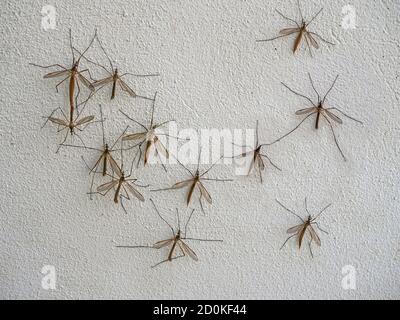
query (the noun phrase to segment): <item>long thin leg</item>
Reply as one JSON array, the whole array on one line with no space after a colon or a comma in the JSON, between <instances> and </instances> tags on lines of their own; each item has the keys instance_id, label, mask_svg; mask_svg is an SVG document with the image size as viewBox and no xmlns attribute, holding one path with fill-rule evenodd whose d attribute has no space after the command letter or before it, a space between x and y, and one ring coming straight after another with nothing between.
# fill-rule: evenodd
<instances>
[{"instance_id":1,"label":"long thin leg","mask_svg":"<svg viewBox=\"0 0 400 320\"><path fill-rule=\"evenodd\" d=\"M256 42L266 42L275 40L281 38L286 37L292 34L297 32L298 31L294 31L288 34L282 35L280 35L272 38L266 39L256 40Z\"/></svg>"},{"instance_id":2,"label":"long thin leg","mask_svg":"<svg viewBox=\"0 0 400 320\"><path fill-rule=\"evenodd\" d=\"M155 204L153 200L150 197L150 202L151 202L157 214L160 218L160 219L166 223L171 230L172 233L175 237L175 233L173 228L168 222L161 214Z\"/></svg>"},{"instance_id":3,"label":"long thin leg","mask_svg":"<svg viewBox=\"0 0 400 320\"><path fill-rule=\"evenodd\" d=\"M272 162L270 158L265 154L261 154L260 152L260 156L267 158L267 159L272 166L273 166L280 171L282 171L282 169L280 168Z\"/></svg>"},{"instance_id":4,"label":"long thin leg","mask_svg":"<svg viewBox=\"0 0 400 320\"><path fill-rule=\"evenodd\" d=\"M313 16L315 17L311 17L313 18L306 24L306 26L310 25L317 16L322 12L323 8L322 8Z\"/></svg>"},{"instance_id":5,"label":"long thin leg","mask_svg":"<svg viewBox=\"0 0 400 320\"><path fill-rule=\"evenodd\" d=\"M361 124L363 124L363 122L361 122L361 121L354 118L346 114L342 111L339 109L335 107L330 107L332 108L326 108L326 110L335 110L339 112L346 117L352 120Z\"/></svg>"},{"instance_id":6,"label":"long thin leg","mask_svg":"<svg viewBox=\"0 0 400 320\"><path fill-rule=\"evenodd\" d=\"M153 268L154 268L166 262L171 261L168 259L166 259L150 267ZM183 255L175 256L177 257L172 257L171 260L179 259L180 258L185 257L184 253Z\"/></svg>"},{"instance_id":7,"label":"long thin leg","mask_svg":"<svg viewBox=\"0 0 400 320\"><path fill-rule=\"evenodd\" d=\"M334 138L335 143L342 156L345 162L346 160L347 162L347 160L343 152L340 147L335 133L332 125L329 119L323 114L322 114L327 121L328 123Z\"/></svg>"},{"instance_id":8,"label":"long thin leg","mask_svg":"<svg viewBox=\"0 0 400 320\"><path fill-rule=\"evenodd\" d=\"M314 91L317 95L318 101L320 101L320 96L317 90L316 89L310 73L308 71L308 76L311 84Z\"/></svg>"},{"instance_id":9,"label":"long thin leg","mask_svg":"<svg viewBox=\"0 0 400 320\"><path fill-rule=\"evenodd\" d=\"M282 85L286 87L289 91L296 95L297 95L306 99L315 107L317 107L313 101L308 97L295 91L285 84L286 83L281 82Z\"/></svg>"},{"instance_id":10,"label":"long thin leg","mask_svg":"<svg viewBox=\"0 0 400 320\"><path fill-rule=\"evenodd\" d=\"M58 153L61 147L61 146L66 140L69 134L69 132L67 129L66 134L63 140L59 145L56 151L56 153Z\"/></svg>"},{"instance_id":11,"label":"long thin leg","mask_svg":"<svg viewBox=\"0 0 400 320\"><path fill-rule=\"evenodd\" d=\"M58 67L63 68L61 69L67 70L67 68L59 64L54 64L46 66L44 66L32 63L30 63L28 64L34 66L39 67L45 69L57 66Z\"/></svg>"},{"instance_id":12,"label":"long thin leg","mask_svg":"<svg viewBox=\"0 0 400 320\"><path fill-rule=\"evenodd\" d=\"M285 241L280 248L280 250L284 247L289 240L294 237L297 236L297 232L296 234L289 236Z\"/></svg>"},{"instance_id":13,"label":"long thin leg","mask_svg":"<svg viewBox=\"0 0 400 320\"><path fill-rule=\"evenodd\" d=\"M315 36L316 36L322 41L326 43L331 45L335 45L334 43L330 42L327 40L323 38L318 34L314 32L308 31L307 32L309 33Z\"/></svg>"},{"instance_id":14,"label":"long thin leg","mask_svg":"<svg viewBox=\"0 0 400 320\"><path fill-rule=\"evenodd\" d=\"M326 99L326 98L333 88L334 87L337 80L339 76L339 73L334 80L331 86L325 95L322 101L322 105L323 105Z\"/></svg>"},{"instance_id":15,"label":"long thin leg","mask_svg":"<svg viewBox=\"0 0 400 320\"><path fill-rule=\"evenodd\" d=\"M277 142L278 142L284 138L288 136L300 127L303 122L312 115L316 113L316 112L317 111L313 112L308 115L293 129L284 135L273 142L270 144L273 144Z\"/></svg>"},{"instance_id":16,"label":"long thin leg","mask_svg":"<svg viewBox=\"0 0 400 320\"><path fill-rule=\"evenodd\" d=\"M56 91L58 94L58 89L59 85L61 85L65 80L69 79L69 76L66 77L66 78L61 81L54 87L56 87Z\"/></svg>"},{"instance_id":17,"label":"long thin leg","mask_svg":"<svg viewBox=\"0 0 400 320\"><path fill-rule=\"evenodd\" d=\"M121 110L119 110L122 114L130 120L141 126L141 127L145 129L145 131L149 131L148 130L146 127L146 126L135 120Z\"/></svg>"},{"instance_id":18,"label":"long thin leg","mask_svg":"<svg viewBox=\"0 0 400 320\"><path fill-rule=\"evenodd\" d=\"M289 209L278 200L276 198L276 202L287 211L292 214L299 218L303 223L305 222L302 218L293 211Z\"/></svg>"},{"instance_id":19,"label":"long thin leg","mask_svg":"<svg viewBox=\"0 0 400 320\"><path fill-rule=\"evenodd\" d=\"M321 228L317 222L313 222L312 224L315 224L320 231L326 234L330 234L329 233Z\"/></svg>"},{"instance_id":20,"label":"long thin leg","mask_svg":"<svg viewBox=\"0 0 400 320\"><path fill-rule=\"evenodd\" d=\"M295 20L288 17L281 13L279 10L275 9L275 10L280 16L289 21L294 23L299 27L300 27L297 21L295 21Z\"/></svg>"}]
</instances>

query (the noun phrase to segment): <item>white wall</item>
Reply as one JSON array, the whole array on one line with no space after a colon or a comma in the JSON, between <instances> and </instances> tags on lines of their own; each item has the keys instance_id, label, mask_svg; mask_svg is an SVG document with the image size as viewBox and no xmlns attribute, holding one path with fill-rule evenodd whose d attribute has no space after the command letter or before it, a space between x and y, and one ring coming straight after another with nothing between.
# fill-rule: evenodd
<instances>
[{"instance_id":1,"label":"white wall","mask_svg":"<svg viewBox=\"0 0 400 320\"><path fill-rule=\"evenodd\" d=\"M392 1L302 1L303 12L308 17L324 5L324 11L311 28L337 44L333 47L323 44L312 59L303 48L295 57L290 50L294 39L259 44L256 39L273 35L288 24L273 11L276 7L293 18L297 13L295 1L233 0L204 1L55 1L8 1L1 8L0 71L2 75L0 119L1 146L0 239L0 298L142 298L239 298L330 298L399 298L399 146L399 4ZM283 168L282 173L267 166L262 186L255 177L236 177L234 182L225 184L209 183L208 188L215 201L204 216L198 212L190 228L190 236L224 239L222 244L190 243L200 259L197 263L185 258L152 270L150 266L164 258L167 251L115 249L115 244L150 244L169 235L169 230L157 217L149 201L128 203L129 216L116 207L111 200L100 197L90 202L86 194L91 181L79 155L84 154L89 161L94 160L95 154L68 149L54 154L60 138L53 127L40 128L46 115L57 106L67 108L66 85L58 95L54 91L55 80L42 80L42 70L29 66L28 62L69 64L68 29L72 27L75 46L84 48L96 27L109 53L122 69L132 72L160 72L162 76L156 79L128 79L141 95L159 93L157 115L160 119L177 118L180 128L252 128L259 119L262 140L268 142L294 127L299 120L294 111L307 105L304 100L288 92L279 82L284 81L300 91L312 95L306 72L311 72L320 91L326 90L337 73L340 77L327 102L364 121L363 127L343 118L344 124L335 128L349 162L343 162L334 145L328 126L324 124L318 132L313 131L311 120L288 139L268 149L269 155ZM314 249L315 256L312 260L305 246L299 253L293 241L280 251L288 227L298 222L276 203L277 198L304 216L303 200L307 196L313 213L329 203L334 204L320 219L321 226L329 231L329 235L322 234L322 247ZM110 137L116 137L127 121L116 111L121 108L145 122L151 112L147 102L120 96L110 103L105 92L90 104L90 111L97 114L97 103L102 102L108 119L107 126ZM160 167L141 169L134 174L155 187L168 186L184 176L184 170L174 165L166 175ZM147 190L145 196L154 198L163 213L172 219L175 206L185 209L183 192L151 193ZM41 26L41 8L48 3L57 11L57 29L44 31ZM57 273L57 290L44 290L41 286L43 265L54 265ZM357 290L342 289L342 267L352 265L356 270ZM348 4L356 8L356 29L344 29L342 7ZM101 139L89 135L100 132L97 127L81 134L89 146L97 145ZM231 167L219 166L211 176L234 177ZM90 53L91 57L101 59L97 49Z\"/></svg>"}]
</instances>

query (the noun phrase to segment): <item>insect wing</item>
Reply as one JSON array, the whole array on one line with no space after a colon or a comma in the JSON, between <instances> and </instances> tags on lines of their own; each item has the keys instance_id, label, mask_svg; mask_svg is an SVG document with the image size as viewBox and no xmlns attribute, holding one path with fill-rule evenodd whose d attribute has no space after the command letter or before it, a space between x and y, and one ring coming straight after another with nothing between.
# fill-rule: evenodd
<instances>
[{"instance_id":1,"label":"insect wing","mask_svg":"<svg viewBox=\"0 0 400 320\"><path fill-rule=\"evenodd\" d=\"M184 252L186 254L190 256L193 260L198 261L198 258L194 251L187 245L181 240L180 239L181 248Z\"/></svg>"}]
</instances>

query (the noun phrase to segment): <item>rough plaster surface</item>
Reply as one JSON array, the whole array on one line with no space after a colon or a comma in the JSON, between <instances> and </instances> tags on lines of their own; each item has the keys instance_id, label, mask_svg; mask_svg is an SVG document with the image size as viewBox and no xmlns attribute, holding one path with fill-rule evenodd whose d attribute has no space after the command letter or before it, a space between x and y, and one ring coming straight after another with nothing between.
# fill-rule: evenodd
<instances>
[{"instance_id":1,"label":"rough plaster surface","mask_svg":"<svg viewBox=\"0 0 400 320\"><path fill-rule=\"evenodd\" d=\"M303 11L307 17L324 5L324 10L312 28L337 44L333 48L323 44L312 59L303 49L294 57L290 50L293 39L257 44L256 39L274 35L288 24L274 12L275 7L293 17L297 14L295 1L234 0L202 1L129 1L8 1L1 6L0 71L2 75L0 119L1 146L0 239L0 298L64 299L89 298L187 298L191 299L214 298L299 298L303 299L400 298L399 205L399 33L399 3L395 1L302 1ZM270 141L298 124L294 111L305 106L305 101L289 93L279 82L284 81L304 93L312 95L306 72L311 72L320 90L325 91L337 73L342 75L327 101L364 122L363 127L345 119L336 132L349 161L343 162L333 143L329 128L325 125L316 133L309 122L293 136L268 149L269 155L283 168L282 172L267 168L262 186L255 177L236 177L234 182L222 185L208 184L215 201L205 216L196 214L190 229L191 236L223 238L223 244L192 243L201 261L196 263L187 259L154 269L148 267L163 258L165 252L115 249L114 244L147 244L169 236L169 229L157 218L149 202L128 204L129 216L104 197L90 201L86 195L90 182L80 154L93 161L93 154L65 149L55 155L58 137L52 128L40 129L44 116L58 106L67 107L66 86L57 95L54 89L55 81L41 79L43 71L29 66L28 62L69 64L68 29L72 27L75 45L81 49L87 44L96 26L111 56L121 68L133 72L160 72L162 76L156 79L129 79L142 96L159 92L157 115L160 119L177 118L181 128L252 128L257 118L260 122L261 140ZM275 198L304 215L303 202L306 195L313 213L329 203L334 203L319 222L330 234L322 236L322 247L315 249L315 258L311 259L305 247L300 253L293 242L280 251L286 228L298 222L275 203ZM109 137L116 137L126 123L116 109L122 108L144 122L149 114L149 103L121 96L110 103L106 93L96 99L104 104ZM166 174L157 166L135 172L141 179L155 186L166 186L185 173L175 166ZM161 211L172 220L174 206L184 207L183 193L152 194ZM57 9L57 30L41 30L41 8L48 3ZM44 265L54 265L57 273L57 290L43 290L41 269ZM342 290L342 267L353 265L357 272L357 290ZM342 29L342 7L348 4L356 8L356 29ZM232 167L219 166L213 176L233 176ZM85 142L93 146L101 140L84 133ZM100 58L97 49L90 56ZM90 108L98 112L94 102Z\"/></svg>"}]
</instances>

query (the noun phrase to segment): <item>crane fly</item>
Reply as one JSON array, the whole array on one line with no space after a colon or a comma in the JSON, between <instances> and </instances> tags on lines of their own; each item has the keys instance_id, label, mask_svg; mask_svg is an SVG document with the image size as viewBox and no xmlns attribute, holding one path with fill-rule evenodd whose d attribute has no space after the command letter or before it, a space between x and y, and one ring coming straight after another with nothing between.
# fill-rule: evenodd
<instances>
[{"instance_id":1,"label":"crane fly","mask_svg":"<svg viewBox=\"0 0 400 320\"><path fill-rule=\"evenodd\" d=\"M198 257L196 253L187 245L186 241L220 242L224 242L222 240L192 238L187 238L187 228L195 210L192 210L188 219L185 226L184 231L181 230L180 223L180 219L178 209L176 209L177 222L178 226L176 231L160 213L152 199L150 200L157 214L161 220L167 224L171 231L171 237L167 239L162 240L155 243L151 246L115 246L121 248L144 248L159 249L164 248L169 246L170 248L166 259L152 266L152 268L157 266L166 262L170 262L176 259L188 256L195 261L198 261ZM182 254L174 255L178 248Z\"/></svg>"},{"instance_id":2,"label":"crane fly","mask_svg":"<svg viewBox=\"0 0 400 320\"><path fill-rule=\"evenodd\" d=\"M318 15L322 12L323 8L322 8L313 16L311 20L307 22L304 18L301 10L299 0L298 3L298 8L300 13L301 19L300 23L293 19L289 18L276 9L276 11L280 16L296 25L296 27L285 28L279 31L280 35L269 39L257 40L257 42L262 42L271 41L279 38L286 37L293 34L297 34L293 47L293 54L297 51L301 44L303 37L309 50L311 57L312 55L311 46L318 50L319 45L315 37L322 41L333 46L334 44L326 40L316 33L308 30L309 25L315 20Z\"/></svg>"},{"instance_id":3,"label":"crane fly","mask_svg":"<svg viewBox=\"0 0 400 320\"><path fill-rule=\"evenodd\" d=\"M264 171L265 167L264 161L263 158L267 159L270 164L274 167L280 171L281 171L281 169L271 161L271 160L266 154L261 152L262 147L264 147L272 145L272 143L270 144L260 144L259 141L258 120L256 122L256 139L255 148L248 146L239 146L242 147L247 147L251 149L251 150L241 153L240 155L234 156L234 158L239 157L245 157L252 156L247 176L251 173L252 169L256 166L257 166L260 179L261 184L263 181L262 175L262 171Z\"/></svg>"},{"instance_id":4,"label":"crane fly","mask_svg":"<svg viewBox=\"0 0 400 320\"><path fill-rule=\"evenodd\" d=\"M72 39L71 28L69 31L70 46L72 55L72 65L69 69L59 64L55 64L47 66L43 66L31 63L31 65L39 67L45 69L54 67L58 67L62 69L62 70L51 72L44 75L44 78L51 78L66 77L56 85L56 89L58 93L58 86L68 79L69 79L69 93L70 115L70 122L73 121L75 105L74 104L74 99L77 106L78 105L77 101L80 91L79 82L83 82L81 83L88 88L93 92L95 89L91 82L82 74L87 71L90 75L89 69L79 70L79 64L81 59L91 46L96 36L96 32L88 47L79 55L78 59L75 58L74 50L75 50L72 44ZM75 86L77 89L77 94L75 98Z\"/></svg>"},{"instance_id":5,"label":"crane fly","mask_svg":"<svg viewBox=\"0 0 400 320\"><path fill-rule=\"evenodd\" d=\"M202 182L207 181L211 181L224 182L233 181L230 179L226 179L206 178L205 176L223 157L221 157L206 170L201 174L199 168L201 151L200 150L196 170L194 173L185 166L177 159L176 159L179 164L190 174L190 178L186 180L178 182L168 188L153 190L150 191L160 191L182 189L180 188L188 187L188 193L186 199L186 203L188 207L190 203L193 195L193 194L196 189L200 192L199 201L203 213L205 213L202 202L202 197L210 204L212 204L212 199L209 193Z\"/></svg>"},{"instance_id":6,"label":"crane fly","mask_svg":"<svg viewBox=\"0 0 400 320\"><path fill-rule=\"evenodd\" d=\"M148 162L151 152L154 148L155 154L159 158L164 169L166 172L166 168L161 160L160 153L165 159L169 159L169 152L160 140L159 136L163 136L172 137L164 133L156 132L157 129L174 120L169 120L158 124L154 123L154 113L156 97L157 93L156 93L153 100L151 116L150 123L148 127L141 123L135 120L124 112L120 110L120 112L130 120L142 127L143 131L139 132L131 133L127 133L122 137L122 141L132 141L139 142L134 146L137 146L139 154L137 165L138 166L142 157L142 146L145 145L144 156L144 166L146 166Z\"/></svg>"},{"instance_id":7,"label":"crane fly","mask_svg":"<svg viewBox=\"0 0 400 320\"><path fill-rule=\"evenodd\" d=\"M83 131L87 126L96 122L93 115L82 117L81 118L82 112L78 114L75 118L68 118L61 108L57 108L47 117L45 122L42 127L42 128L49 122L50 122L58 126L57 132L61 132L66 130L66 133L56 152L56 154L64 144L67 139L68 135L74 136L74 135L78 137L83 146L86 146L82 139L76 131ZM61 113L63 118L58 118L53 116L58 109ZM87 100L84 103L86 104Z\"/></svg>"},{"instance_id":8,"label":"crane fly","mask_svg":"<svg viewBox=\"0 0 400 320\"><path fill-rule=\"evenodd\" d=\"M137 77L150 77L159 76L159 74L138 74L126 73L120 74L118 68L115 67L103 46L98 36L97 37L97 41L101 48L109 63L110 69L108 69L104 66L98 63L94 62L90 60L85 57L86 60L95 65L103 69L108 75L107 77L94 81L93 84L94 88L100 87L100 89L107 85L112 84L111 95L111 101L115 98L117 86L119 86L121 90L127 93L132 97L137 97L149 100L153 99L138 95L137 95L133 89L124 81L121 79L125 76L129 75Z\"/></svg>"},{"instance_id":9,"label":"crane fly","mask_svg":"<svg viewBox=\"0 0 400 320\"><path fill-rule=\"evenodd\" d=\"M330 203L325 207L314 217L309 213L307 205L307 198L305 198L305 208L308 215L306 219L301 218L300 216L293 211L289 209L280 202L276 200L280 206L282 206L285 210L294 215L301 220L301 223L295 226L288 229L287 233L292 235L287 238L283 244L280 249L282 249L285 245L291 238L295 237L298 239L296 240L299 250L300 250L305 235L308 233L310 237L309 244L308 242L310 253L313 258L313 253L311 247L311 243L314 242L317 246L321 246L321 241L318 235L313 226L314 226L318 229L324 233L328 234L327 232L320 228L319 224L316 221L319 216L327 209L332 205Z\"/></svg>"},{"instance_id":10,"label":"crane fly","mask_svg":"<svg viewBox=\"0 0 400 320\"><path fill-rule=\"evenodd\" d=\"M123 168L123 160L122 158L123 150L121 145L121 166L112 169L115 169L114 174L117 176L107 173L105 174L110 177L111 181L105 183L97 187L97 193L105 197L113 188L114 192L113 200L117 205L121 199L121 205L126 214L127 212L122 202L122 199L131 200L130 195L138 199L139 201L144 202L145 200L143 196L135 187L148 187L148 185L141 185L137 183L138 179L134 178L129 178L132 176L133 166L132 164L131 169L129 175L126 174Z\"/></svg>"},{"instance_id":11,"label":"crane fly","mask_svg":"<svg viewBox=\"0 0 400 320\"><path fill-rule=\"evenodd\" d=\"M337 75L331 86L328 90L325 95L322 99L315 87L312 79L310 74L308 74L312 87L317 96L317 101L316 103L310 98L306 96L295 91L282 82L282 86L283 85L291 92L307 100L311 103L312 107L309 107L298 110L294 113L297 115L307 115L296 127L278 139L274 143L286 137L292 133L299 128L304 121L313 115L316 115L315 124L315 129L319 129L319 122L322 116L327 122L330 128L337 148L345 161L347 160L342 150L339 145L332 123L332 121L342 125L343 121L331 111L336 111L348 118L358 123L363 124L362 122L348 115L336 107L330 107L326 108L325 105L326 98L333 88L339 76Z\"/></svg>"}]
</instances>

